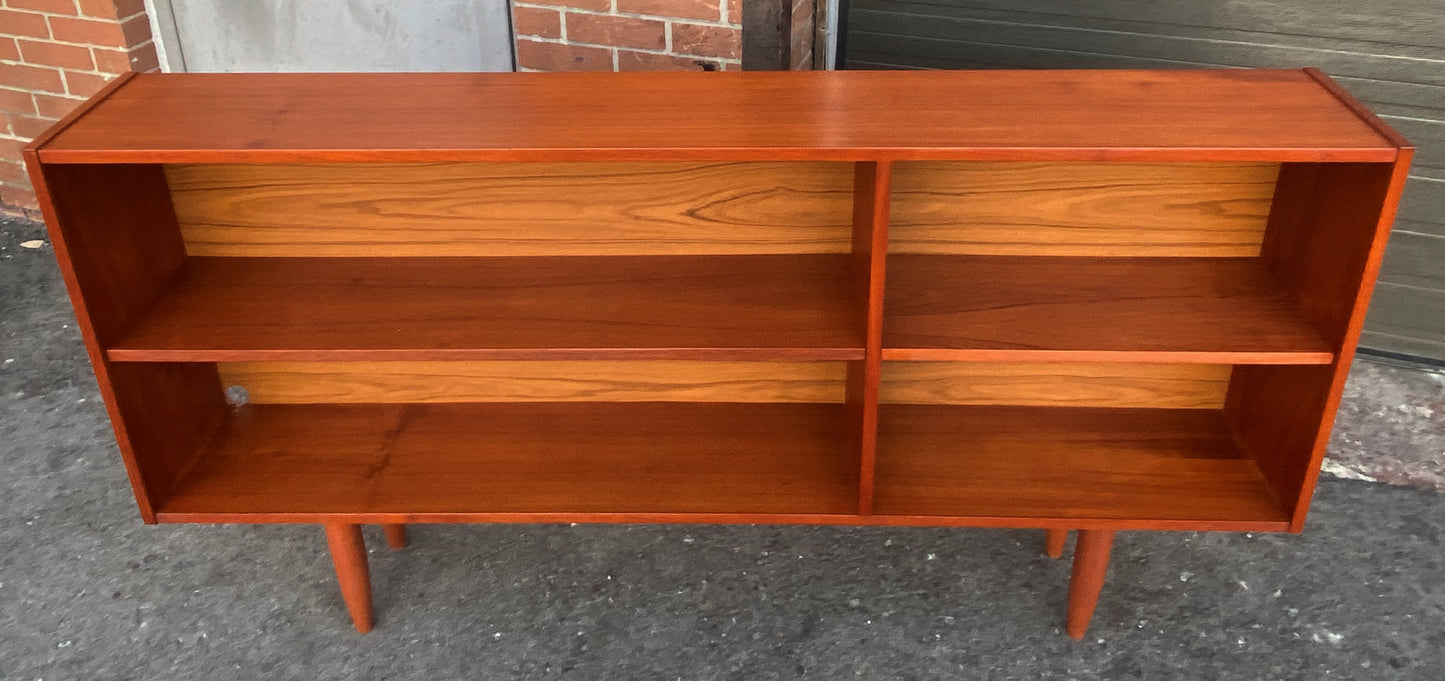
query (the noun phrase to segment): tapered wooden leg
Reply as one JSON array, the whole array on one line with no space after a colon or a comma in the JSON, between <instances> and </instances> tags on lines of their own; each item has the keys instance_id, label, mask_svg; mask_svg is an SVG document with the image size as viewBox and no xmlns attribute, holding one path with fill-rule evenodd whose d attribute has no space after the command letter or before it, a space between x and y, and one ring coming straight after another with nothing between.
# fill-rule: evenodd
<instances>
[{"instance_id":1,"label":"tapered wooden leg","mask_svg":"<svg viewBox=\"0 0 1445 681\"><path fill-rule=\"evenodd\" d=\"M383 524L382 527L388 545L393 549L400 549L406 547L408 542L406 531L406 526L403 524Z\"/></svg>"},{"instance_id":2,"label":"tapered wooden leg","mask_svg":"<svg viewBox=\"0 0 1445 681\"><path fill-rule=\"evenodd\" d=\"M1099 594L1104 582L1115 532L1111 530L1080 530L1076 542L1069 593L1066 631L1069 636L1077 640L1084 637L1098 601Z\"/></svg>"},{"instance_id":3,"label":"tapered wooden leg","mask_svg":"<svg viewBox=\"0 0 1445 681\"><path fill-rule=\"evenodd\" d=\"M364 541L359 525L346 523L326 523L325 528L327 540L343 598L356 628L361 633L369 632L373 624L369 571Z\"/></svg>"},{"instance_id":4,"label":"tapered wooden leg","mask_svg":"<svg viewBox=\"0 0 1445 681\"><path fill-rule=\"evenodd\" d=\"M1050 558L1057 559L1062 557L1065 546L1068 536L1069 530L1065 529L1046 529L1046 550L1047 554Z\"/></svg>"}]
</instances>

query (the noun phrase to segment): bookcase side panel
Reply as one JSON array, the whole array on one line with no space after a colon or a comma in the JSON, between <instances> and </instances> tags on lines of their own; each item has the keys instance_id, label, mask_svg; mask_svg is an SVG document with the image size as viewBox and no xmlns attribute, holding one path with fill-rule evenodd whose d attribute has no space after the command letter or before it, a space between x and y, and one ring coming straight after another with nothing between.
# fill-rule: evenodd
<instances>
[{"instance_id":1,"label":"bookcase side panel","mask_svg":"<svg viewBox=\"0 0 1445 681\"><path fill-rule=\"evenodd\" d=\"M185 258L163 173L157 165L34 165L42 192L45 216L93 366L142 515L147 522L155 522L154 509L195 455L204 437L219 420L225 408L213 364L180 364L120 365L105 360L104 349L119 341L154 301Z\"/></svg>"},{"instance_id":2,"label":"bookcase side panel","mask_svg":"<svg viewBox=\"0 0 1445 681\"><path fill-rule=\"evenodd\" d=\"M1256 459L1282 502L1292 513L1292 531L1301 530L1358 339L1411 157L1407 148L1394 164L1287 164L1283 167L1261 256L1294 299L1301 312L1318 330L1336 353L1333 364L1314 366L1242 366L1235 368L1226 405L1232 427L1243 448Z\"/></svg>"}]
</instances>

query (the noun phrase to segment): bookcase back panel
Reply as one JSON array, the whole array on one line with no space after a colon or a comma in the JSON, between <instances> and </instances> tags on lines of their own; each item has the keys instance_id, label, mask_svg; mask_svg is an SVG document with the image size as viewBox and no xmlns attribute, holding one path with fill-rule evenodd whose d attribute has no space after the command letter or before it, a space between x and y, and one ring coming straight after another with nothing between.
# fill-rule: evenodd
<instances>
[{"instance_id":1,"label":"bookcase back panel","mask_svg":"<svg viewBox=\"0 0 1445 681\"><path fill-rule=\"evenodd\" d=\"M999 162L900 162L894 164L889 252L991 255L1120 256L1258 256L1279 172L1279 163L1047 163Z\"/></svg>"},{"instance_id":2,"label":"bookcase back panel","mask_svg":"<svg viewBox=\"0 0 1445 681\"><path fill-rule=\"evenodd\" d=\"M253 403L555 402L589 401L644 402L840 403L844 400L846 362L640 361L584 360L580 361L448 361L316 362L256 362L220 363L221 385L244 387Z\"/></svg>"},{"instance_id":3,"label":"bookcase back panel","mask_svg":"<svg viewBox=\"0 0 1445 681\"><path fill-rule=\"evenodd\" d=\"M881 371L880 400L886 403L925 404L1220 409L1224 406L1232 366L1208 364L952 362L886 362Z\"/></svg>"},{"instance_id":4,"label":"bookcase back panel","mask_svg":"<svg viewBox=\"0 0 1445 681\"><path fill-rule=\"evenodd\" d=\"M755 163L479 163L275 165L170 165L165 170L188 254L213 256L606 255L839 253L850 251L853 164L822 162L763 162Z\"/></svg>"}]
</instances>

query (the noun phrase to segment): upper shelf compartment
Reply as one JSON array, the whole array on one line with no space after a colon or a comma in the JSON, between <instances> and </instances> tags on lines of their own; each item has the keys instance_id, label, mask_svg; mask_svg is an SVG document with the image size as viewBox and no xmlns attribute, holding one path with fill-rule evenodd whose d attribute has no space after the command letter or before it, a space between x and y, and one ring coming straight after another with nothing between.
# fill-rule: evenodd
<instances>
[{"instance_id":1,"label":"upper shelf compartment","mask_svg":"<svg viewBox=\"0 0 1445 681\"><path fill-rule=\"evenodd\" d=\"M862 323L852 296L850 255L693 256L298 258L253 257L245 258L191 257L127 336L107 352L112 361L369 360L374 359L747 359L850 360L864 357Z\"/></svg>"},{"instance_id":2,"label":"upper shelf compartment","mask_svg":"<svg viewBox=\"0 0 1445 681\"><path fill-rule=\"evenodd\" d=\"M1403 140L1388 137L1317 71L1278 70L1121 71L889 72L540 74L143 74L132 77L38 145L40 158L47 163L363 162L392 161L847 160L905 159L1030 160L1393 161Z\"/></svg>"},{"instance_id":3,"label":"upper shelf compartment","mask_svg":"<svg viewBox=\"0 0 1445 681\"><path fill-rule=\"evenodd\" d=\"M889 257L883 338L883 359L1025 361L1043 360L1289 364L1331 363L1334 353L1257 258L1081 258L1032 256L895 255Z\"/></svg>"}]
</instances>

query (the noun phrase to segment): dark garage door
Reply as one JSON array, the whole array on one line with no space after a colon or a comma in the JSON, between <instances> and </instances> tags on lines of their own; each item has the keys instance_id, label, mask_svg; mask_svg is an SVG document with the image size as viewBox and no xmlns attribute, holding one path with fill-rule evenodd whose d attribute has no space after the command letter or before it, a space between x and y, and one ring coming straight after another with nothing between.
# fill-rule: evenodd
<instances>
[{"instance_id":1,"label":"dark garage door","mask_svg":"<svg viewBox=\"0 0 1445 681\"><path fill-rule=\"evenodd\" d=\"M1362 346L1378 352L1445 361L1445 0L1033 0L1023 3L1012 0L850 0L842 58L847 68L1089 68L1318 67L1335 77L1417 146L1415 161L1362 338Z\"/></svg>"}]
</instances>

